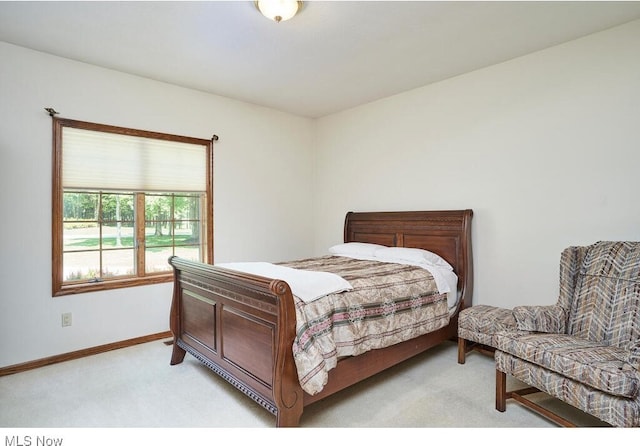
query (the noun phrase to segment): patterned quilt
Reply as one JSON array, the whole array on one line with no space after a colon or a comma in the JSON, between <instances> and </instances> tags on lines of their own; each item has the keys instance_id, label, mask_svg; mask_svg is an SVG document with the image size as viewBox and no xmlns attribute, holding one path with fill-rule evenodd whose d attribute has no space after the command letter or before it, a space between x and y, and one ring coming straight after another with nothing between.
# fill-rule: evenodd
<instances>
[{"instance_id":1,"label":"patterned quilt","mask_svg":"<svg viewBox=\"0 0 640 446\"><path fill-rule=\"evenodd\" d=\"M335 368L339 357L359 355L367 351L392 345L444 327L450 322L446 294L440 294L432 276L427 270L415 266L356 259L336 256L326 256L278 264L305 270L325 271L340 275L353 286L354 290L329 295L307 304L296 298L297 336L292 348L302 388L311 395L320 392L326 383L329 371Z\"/></svg>"}]
</instances>

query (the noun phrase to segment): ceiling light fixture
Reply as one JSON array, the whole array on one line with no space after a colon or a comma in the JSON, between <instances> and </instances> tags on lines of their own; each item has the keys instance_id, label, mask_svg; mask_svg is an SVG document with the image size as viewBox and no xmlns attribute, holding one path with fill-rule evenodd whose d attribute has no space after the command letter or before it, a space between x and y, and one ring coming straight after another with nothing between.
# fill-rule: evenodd
<instances>
[{"instance_id":1,"label":"ceiling light fixture","mask_svg":"<svg viewBox=\"0 0 640 446\"><path fill-rule=\"evenodd\" d=\"M259 0L254 2L258 10L266 17L276 22L279 22L288 20L295 16L302 8L302 1L290 0Z\"/></svg>"}]
</instances>

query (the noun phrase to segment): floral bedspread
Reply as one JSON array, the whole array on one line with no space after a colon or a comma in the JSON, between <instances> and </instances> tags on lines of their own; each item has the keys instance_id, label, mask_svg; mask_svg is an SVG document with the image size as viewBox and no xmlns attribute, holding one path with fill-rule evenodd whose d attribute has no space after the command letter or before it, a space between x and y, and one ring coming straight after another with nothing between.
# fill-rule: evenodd
<instances>
[{"instance_id":1,"label":"floral bedspread","mask_svg":"<svg viewBox=\"0 0 640 446\"><path fill-rule=\"evenodd\" d=\"M340 275L353 286L353 290L329 295L307 304L296 298L297 335L293 347L293 351L301 387L311 395L320 392L326 383L329 371L335 368L339 357L359 355L367 351L392 345L438 329L449 324L449 315L446 294L440 294L432 276L427 270L415 266L356 259L336 256L325 256L278 264L300 269L331 272Z\"/></svg>"}]
</instances>

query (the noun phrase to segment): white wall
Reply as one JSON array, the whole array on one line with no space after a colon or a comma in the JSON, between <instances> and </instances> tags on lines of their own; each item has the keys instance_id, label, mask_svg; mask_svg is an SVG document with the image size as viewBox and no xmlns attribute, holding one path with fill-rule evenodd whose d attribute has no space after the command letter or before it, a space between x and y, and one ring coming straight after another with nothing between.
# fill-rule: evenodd
<instances>
[{"instance_id":1,"label":"white wall","mask_svg":"<svg viewBox=\"0 0 640 446\"><path fill-rule=\"evenodd\" d=\"M221 137L214 150L214 189L215 261L254 260L276 261L307 256L312 250L311 192L313 121L260 107L47 55L0 42L0 234L0 367L109 343L167 331L172 286L166 284L51 298L51 120L43 107L54 107L62 117L202 138ZM62 312L73 312L73 326L61 328Z\"/></svg>"},{"instance_id":2,"label":"white wall","mask_svg":"<svg viewBox=\"0 0 640 446\"><path fill-rule=\"evenodd\" d=\"M559 255L565 246L589 244L599 240L640 240L640 20L629 24L507 62L323 118L317 122L315 181L316 254L340 240L341 233L334 230L349 210L415 210L473 208L473 235L475 271L474 303L511 307L522 304L552 304L557 298Z\"/></svg>"}]
</instances>

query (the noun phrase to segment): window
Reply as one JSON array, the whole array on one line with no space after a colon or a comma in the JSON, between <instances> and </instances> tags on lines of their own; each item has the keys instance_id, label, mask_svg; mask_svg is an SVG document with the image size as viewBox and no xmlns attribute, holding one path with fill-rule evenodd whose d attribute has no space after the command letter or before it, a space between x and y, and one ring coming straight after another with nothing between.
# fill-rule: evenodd
<instances>
[{"instance_id":1,"label":"window","mask_svg":"<svg viewBox=\"0 0 640 446\"><path fill-rule=\"evenodd\" d=\"M167 258L174 255L203 262L212 262L213 242L212 181L212 141L58 118L54 118L53 189L53 296L164 282L172 280L172 270Z\"/></svg>"}]
</instances>

